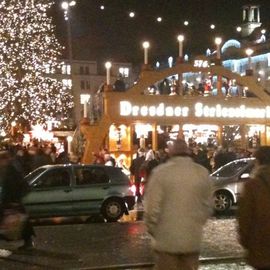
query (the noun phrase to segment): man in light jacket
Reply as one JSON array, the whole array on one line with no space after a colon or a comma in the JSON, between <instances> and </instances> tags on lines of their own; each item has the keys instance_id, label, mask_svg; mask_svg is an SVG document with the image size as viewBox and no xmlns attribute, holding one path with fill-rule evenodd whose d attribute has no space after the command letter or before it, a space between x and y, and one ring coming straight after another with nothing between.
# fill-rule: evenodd
<instances>
[{"instance_id":1,"label":"man in light jacket","mask_svg":"<svg viewBox=\"0 0 270 270\"><path fill-rule=\"evenodd\" d=\"M190 270L198 269L200 247L203 227L212 212L212 188L208 173L206 169L192 160L190 156L190 152L184 140L178 139L169 146L169 153L171 157L166 163L155 168L151 174L146 192L145 205L145 221L148 231L152 238L152 246L157 255L156 268L158 270L171 269L169 270L179 269Z\"/></svg>"}]
</instances>

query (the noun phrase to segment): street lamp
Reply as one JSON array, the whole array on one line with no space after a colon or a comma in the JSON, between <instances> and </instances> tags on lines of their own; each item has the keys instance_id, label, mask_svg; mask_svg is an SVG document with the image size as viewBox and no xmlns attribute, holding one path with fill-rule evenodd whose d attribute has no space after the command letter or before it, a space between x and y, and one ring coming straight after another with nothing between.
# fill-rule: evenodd
<instances>
[{"instance_id":1,"label":"street lamp","mask_svg":"<svg viewBox=\"0 0 270 270\"><path fill-rule=\"evenodd\" d=\"M11 135L14 136L15 134L15 128L17 124L15 121L12 121L11 124Z\"/></svg>"},{"instance_id":2,"label":"street lamp","mask_svg":"<svg viewBox=\"0 0 270 270\"><path fill-rule=\"evenodd\" d=\"M249 48L247 48L245 52L246 52L246 54L248 57L248 69L246 71L246 75L252 75L252 69L251 60L251 56L254 52L253 49Z\"/></svg>"},{"instance_id":3,"label":"street lamp","mask_svg":"<svg viewBox=\"0 0 270 270\"><path fill-rule=\"evenodd\" d=\"M66 1L62 2L61 6L64 11L64 17L67 22L67 26L68 42L68 49L70 65L71 65L72 57L72 44L71 27L70 12L70 8L76 5L76 1L72 1L74 0L70 1Z\"/></svg>"},{"instance_id":4,"label":"street lamp","mask_svg":"<svg viewBox=\"0 0 270 270\"><path fill-rule=\"evenodd\" d=\"M220 37L216 37L215 39L215 43L217 47L216 52L217 50L217 59L216 63L217 65L221 65L221 50L220 46L221 48L222 39ZM222 96L222 76L218 75L217 78L217 94L218 96Z\"/></svg>"},{"instance_id":5,"label":"street lamp","mask_svg":"<svg viewBox=\"0 0 270 270\"><path fill-rule=\"evenodd\" d=\"M72 145L73 137L71 136L67 136L68 148L68 153L69 155L72 151Z\"/></svg>"},{"instance_id":6,"label":"street lamp","mask_svg":"<svg viewBox=\"0 0 270 270\"><path fill-rule=\"evenodd\" d=\"M68 48L68 60L70 67L71 89L70 87L71 94L73 97L75 99L72 87L73 81L73 74L72 61L73 57L72 52L72 41L71 22L70 9L74 6L76 5L76 1L72 0L68 0L70 1L63 1L61 5L61 6L64 11L64 18L67 23L67 30ZM75 120L74 117L76 118L74 114L74 110L73 108L72 115L71 119Z\"/></svg>"},{"instance_id":7,"label":"street lamp","mask_svg":"<svg viewBox=\"0 0 270 270\"><path fill-rule=\"evenodd\" d=\"M177 39L179 43L179 59L182 60L183 56L183 47L184 35L178 35Z\"/></svg>"},{"instance_id":8,"label":"street lamp","mask_svg":"<svg viewBox=\"0 0 270 270\"><path fill-rule=\"evenodd\" d=\"M150 43L148 41L144 41L143 43L144 53L144 64L147 65L148 65L148 50L150 46Z\"/></svg>"},{"instance_id":9,"label":"street lamp","mask_svg":"<svg viewBox=\"0 0 270 270\"><path fill-rule=\"evenodd\" d=\"M110 85L110 70L112 66L111 62L107 62L105 63L106 73L106 84L109 85Z\"/></svg>"},{"instance_id":10,"label":"street lamp","mask_svg":"<svg viewBox=\"0 0 270 270\"><path fill-rule=\"evenodd\" d=\"M215 39L215 43L217 47L217 59L220 60L221 58L221 50L220 46L222 42L222 39L220 37L216 37Z\"/></svg>"},{"instance_id":11,"label":"street lamp","mask_svg":"<svg viewBox=\"0 0 270 270\"><path fill-rule=\"evenodd\" d=\"M238 26L236 29L236 31L240 33L242 31L242 27Z\"/></svg>"}]
</instances>

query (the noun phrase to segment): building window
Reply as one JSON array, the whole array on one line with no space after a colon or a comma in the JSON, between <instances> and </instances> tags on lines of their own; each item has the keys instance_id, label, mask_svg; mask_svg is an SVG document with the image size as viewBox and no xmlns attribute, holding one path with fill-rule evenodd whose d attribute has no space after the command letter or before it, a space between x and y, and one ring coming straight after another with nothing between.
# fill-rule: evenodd
<instances>
[{"instance_id":1,"label":"building window","mask_svg":"<svg viewBox=\"0 0 270 270\"><path fill-rule=\"evenodd\" d=\"M85 81L81 81L81 89L85 89Z\"/></svg>"},{"instance_id":2,"label":"building window","mask_svg":"<svg viewBox=\"0 0 270 270\"><path fill-rule=\"evenodd\" d=\"M62 82L64 87L71 88L72 84L72 80L70 79L63 79Z\"/></svg>"},{"instance_id":3,"label":"building window","mask_svg":"<svg viewBox=\"0 0 270 270\"><path fill-rule=\"evenodd\" d=\"M121 67L119 69L119 73L122 77L126 78L129 77L129 68Z\"/></svg>"},{"instance_id":4,"label":"building window","mask_svg":"<svg viewBox=\"0 0 270 270\"><path fill-rule=\"evenodd\" d=\"M80 66L80 74L83 75L84 73L84 67L82 66Z\"/></svg>"},{"instance_id":5,"label":"building window","mask_svg":"<svg viewBox=\"0 0 270 270\"><path fill-rule=\"evenodd\" d=\"M90 89L90 82L88 81L86 81L86 89Z\"/></svg>"},{"instance_id":6,"label":"building window","mask_svg":"<svg viewBox=\"0 0 270 270\"><path fill-rule=\"evenodd\" d=\"M64 65L66 64L62 65L61 70L62 74L70 75L71 73L71 66L69 65Z\"/></svg>"},{"instance_id":7,"label":"building window","mask_svg":"<svg viewBox=\"0 0 270 270\"><path fill-rule=\"evenodd\" d=\"M87 65L85 68L85 74L88 75L89 75L90 71L89 73L89 67Z\"/></svg>"}]
</instances>

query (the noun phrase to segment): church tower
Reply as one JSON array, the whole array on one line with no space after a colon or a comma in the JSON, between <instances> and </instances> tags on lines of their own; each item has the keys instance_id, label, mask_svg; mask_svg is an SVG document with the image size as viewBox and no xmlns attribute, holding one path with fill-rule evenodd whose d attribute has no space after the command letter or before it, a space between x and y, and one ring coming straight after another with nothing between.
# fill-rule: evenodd
<instances>
[{"instance_id":1,"label":"church tower","mask_svg":"<svg viewBox=\"0 0 270 270\"><path fill-rule=\"evenodd\" d=\"M260 15L260 6L258 5L246 5L244 6L243 7L243 19L241 27L242 29L242 37L246 37L250 35L255 29L261 26Z\"/></svg>"}]
</instances>

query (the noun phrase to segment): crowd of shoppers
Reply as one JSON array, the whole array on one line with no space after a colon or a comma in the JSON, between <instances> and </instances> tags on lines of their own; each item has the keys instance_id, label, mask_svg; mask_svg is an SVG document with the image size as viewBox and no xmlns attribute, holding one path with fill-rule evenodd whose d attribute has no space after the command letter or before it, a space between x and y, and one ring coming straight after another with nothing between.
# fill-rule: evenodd
<instances>
[{"instance_id":1,"label":"crowd of shoppers","mask_svg":"<svg viewBox=\"0 0 270 270\"><path fill-rule=\"evenodd\" d=\"M221 147L213 149L207 149L203 145L197 144L190 146L183 140L179 139L168 144L168 148L164 150L154 151L149 144L146 148L139 148L134 155L129 169L125 163L125 157L120 155L116 160L105 148L96 154L94 163L120 167L135 182L137 202L143 202L142 182L144 183L145 195L143 203L145 212L144 217L147 229L152 239L152 246L156 254L156 269L187 269L198 269L200 248L203 226L212 212L212 188L209 179L209 173L232 160L245 157L250 157L251 153L245 150ZM245 183L237 214L239 225L239 241L247 251L247 262L256 269L263 270L270 269L270 154L270 146L261 146L252 154L256 159L256 166L250 180ZM6 147L5 151L0 151L0 181L2 189L2 194L0 212L0 224L4 220L6 211L14 210L21 213L26 214L21 200L28 190L27 184L22 177L41 165L70 162L69 155L65 152L58 154L53 144L42 145L34 144L28 147L18 146ZM22 230L22 237L24 241L23 248L32 248L32 237L36 234L27 219Z\"/></svg>"},{"instance_id":2,"label":"crowd of shoppers","mask_svg":"<svg viewBox=\"0 0 270 270\"><path fill-rule=\"evenodd\" d=\"M31 144L26 146L24 146L19 144L15 145L4 145L2 149L8 151L11 156L13 165L23 176L27 175L30 172L43 165L60 164L68 163L71 161L70 157L66 151L58 152L54 144L50 143L43 144L41 143L35 142Z\"/></svg>"}]
</instances>

